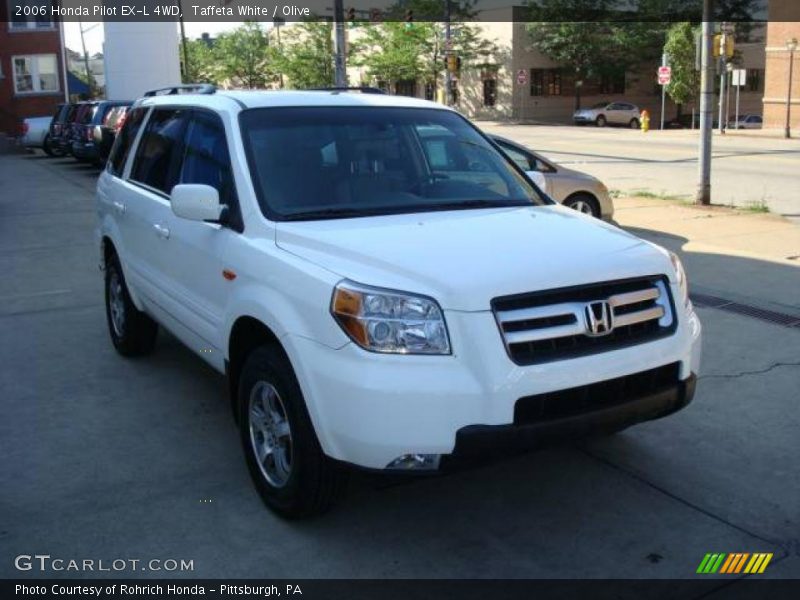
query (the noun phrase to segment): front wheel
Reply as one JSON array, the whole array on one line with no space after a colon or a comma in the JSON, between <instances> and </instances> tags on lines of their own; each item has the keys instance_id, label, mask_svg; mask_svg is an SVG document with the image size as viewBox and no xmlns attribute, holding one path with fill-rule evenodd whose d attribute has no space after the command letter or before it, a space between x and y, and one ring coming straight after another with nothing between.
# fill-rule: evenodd
<instances>
[{"instance_id":1,"label":"front wheel","mask_svg":"<svg viewBox=\"0 0 800 600\"><path fill-rule=\"evenodd\" d=\"M255 486L265 504L280 515L289 518L301 518L323 513L331 507L342 490L347 474L342 467L324 455L309 417L300 388L288 359L276 346L267 345L254 350L247 359L242 369L238 390L238 400L240 420L240 437L248 468Z\"/></svg>"},{"instance_id":2,"label":"front wheel","mask_svg":"<svg viewBox=\"0 0 800 600\"><path fill-rule=\"evenodd\" d=\"M571 208L579 212L598 218L601 216L599 206L596 199L588 193L579 193L567 198L564 202L564 206Z\"/></svg>"},{"instance_id":3,"label":"front wheel","mask_svg":"<svg viewBox=\"0 0 800 600\"><path fill-rule=\"evenodd\" d=\"M607 123L606 117L602 115L601 115L596 118L596 119L595 123L597 127L605 127Z\"/></svg>"}]
</instances>

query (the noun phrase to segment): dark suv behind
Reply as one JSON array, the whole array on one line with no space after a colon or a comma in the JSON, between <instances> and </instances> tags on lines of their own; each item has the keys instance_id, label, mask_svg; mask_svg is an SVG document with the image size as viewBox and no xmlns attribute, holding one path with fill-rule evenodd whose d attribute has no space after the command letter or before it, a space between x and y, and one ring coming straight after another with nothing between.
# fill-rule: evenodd
<instances>
[{"instance_id":1,"label":"dark suv behind","mask_svg":"<svg viewBox=\"0 0 800 600\"><path fill-rule=\"evenodd\" d=\"M104 162L98 150L95 135L95 129L103 124L106 118L115 107L132 105L130 101L94 101L86 104L81 111L72 127L71 140L71 152L75 159L89 161L100 165Z\"/></svg>"}]
</instances>

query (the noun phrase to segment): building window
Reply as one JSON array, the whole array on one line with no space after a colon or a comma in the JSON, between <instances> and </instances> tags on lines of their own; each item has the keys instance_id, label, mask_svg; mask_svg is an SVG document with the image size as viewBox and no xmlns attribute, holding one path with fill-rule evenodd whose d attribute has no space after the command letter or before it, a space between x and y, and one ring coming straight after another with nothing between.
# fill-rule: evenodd
<instances>
[{"instance_id":1,"label":"building window","mask_svg":"<svg viewBox=\"0 0 800 600\"><path fill-rule=\"evenodd\" d=\"M56 54L42 54L40 55L16 56L12 58L14 85L15 94L39 93L58 92L59 88Z\"/></svg>"},{"instance_id":2,"label":"building window","mask_svg":"<svg viewBox=\"0 0 800 600\"><path fill-rule=\"evenodd\" d=\"M625 94L625 71L617 72L618 73L602 74L600 81L600 93L605 94Z\"/></svg>"},{"instance_id":3,"label":"building window","mask_svg":"<svg viewBox=\"0 0 800 600\"><path fill-rule=\"evenodd\" d=\"M7 5L9 17L9 29L15 31L25 31L41 29L51 29L55 26L51 16L51 7L49 2L43 2L40 0L8 0Z\"/></svg>"},{"instance_id":4,"label":"building window","mask_svg":"<svg viewBox=\"0 0 800 600\"><path fill-rule=\"evenodd\" d=\"M416 80L400 80L395 83L395 95L401 96L416 97Z\"/></svg>"},{"instance_id":5,"label":"building window","mask_svg":"<svg viewBox=\"0 0 800 600\"><path fill-rule=\"evenodd\" d=\"M530 69L530 96L560 96L562 93L562 77L561 70L557 69Z\"/></svg>"},{"instance_id":6,"label":"building window","mask_svg":"<svg viewBox=\"0 0 800 600\"><path fill-rule=\"evenodd\" d=\"M746 75L746 89L751 92L763 92L764 90L763 84L764 80L763 73L765 72L761 69L748 69Z\"/></svg>"},{"instance_id":7,"label":"building window","mask_svg":"<svg viewBox=\"0 0 800 600\"><path fill-rule=\"evenodd\" d=\"M483 79L483 105L486 107L494 107L496 103L497 82L496 79Z\"/></svg>"}]
</instances>

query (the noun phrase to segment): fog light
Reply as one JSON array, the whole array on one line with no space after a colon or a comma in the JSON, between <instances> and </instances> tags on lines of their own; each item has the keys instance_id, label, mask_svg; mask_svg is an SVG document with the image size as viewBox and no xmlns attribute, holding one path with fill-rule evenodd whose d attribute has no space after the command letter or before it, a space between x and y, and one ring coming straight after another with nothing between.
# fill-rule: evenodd
<instances>
[{"instance_id":1,"label":"fog light","mask_svg":"<svg viewBox=\"0 0 800 600\"><path fill-rule=\"evenodd\" d=\"M438 469L440 461L441 455L437 454L406 454L392 461L387 465L386 469L405 470L433 470Z\"/></svg>"}]
</instances>

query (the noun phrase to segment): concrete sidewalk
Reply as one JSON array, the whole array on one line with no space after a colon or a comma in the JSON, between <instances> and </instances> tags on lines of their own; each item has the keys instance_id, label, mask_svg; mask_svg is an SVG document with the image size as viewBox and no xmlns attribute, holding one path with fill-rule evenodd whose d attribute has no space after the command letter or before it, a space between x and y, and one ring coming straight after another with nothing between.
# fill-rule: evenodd
<instances>
[{"instance_id":1,"label":"concrete sidewalk","mask_svg":"<svg viewBox=\"0 0 800 600\"><path fill-rule=\"evenodd\" d=\"M684 259L692 290L800 314L800 227L782 217L771 214L760 214L718 206L702 207L658 199L633 197L615 199L615 219L619 225L635 234L650 240L678 253Z\"/></svg>"}]
</instances>

